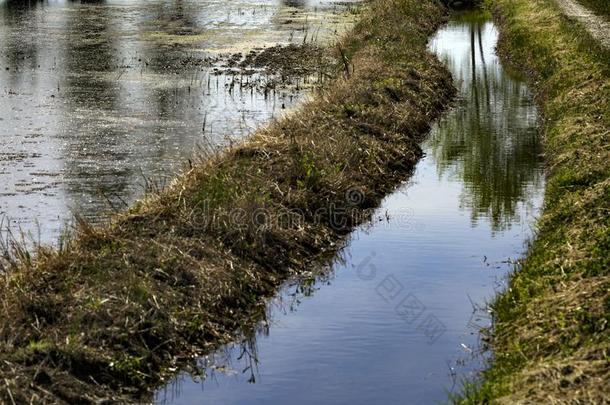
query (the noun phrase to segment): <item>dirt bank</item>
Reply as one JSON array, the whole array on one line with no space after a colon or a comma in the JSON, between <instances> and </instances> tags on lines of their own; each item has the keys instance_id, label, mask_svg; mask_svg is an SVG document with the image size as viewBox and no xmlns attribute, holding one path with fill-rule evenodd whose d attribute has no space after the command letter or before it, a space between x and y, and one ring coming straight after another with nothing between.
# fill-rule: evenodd
<instances>
[{"instance_id":1,"label":"dirt bank","mask_svg":"<svg viewBox=\"0 0 610 405\"><path fill-rule=\"evenodd\" d=\"M428 38L445 19L445 11L439 3L410 0L374 1L361 16L361 20L337 49L335 80L296 113L255 133L248 141L216 155L204 157L164 191L146 198L127 211L94 228L82 222L58 249L40 248L35 255L15 246L1 263L4 275L0 293L0 368L3 378L0 393L3 402L95 402L114 399L127 400L150 400L150 392L180 367L188 367L194 356L218 346L260 317L265 301L286 278L316 269L335 253L343 237L355 226L369 219L370 209L407 177L421 155L418 143L454 94L450 75L427 50Z\"/></svg>"},{"instance_id":2,"label":"dirt bank","mask_svg":"<svg viewBox=\"0 0 610 405\"><path fill-rule=\"evenodd\" d=\"M465 397L457 400L466 403L608 403L610 399L610 273L610 78L609 53L578 24L564 16L554 0L490 0L489 4L501 29L500 51L507 62L524 73L535 90L544 114L544 137L548 169L544 211L538 222L537 236L524 261L510 279L509 289L492 304L495 324L491 342L495 355L481 383L466 386Z\"/></svg>"}]
</instances>

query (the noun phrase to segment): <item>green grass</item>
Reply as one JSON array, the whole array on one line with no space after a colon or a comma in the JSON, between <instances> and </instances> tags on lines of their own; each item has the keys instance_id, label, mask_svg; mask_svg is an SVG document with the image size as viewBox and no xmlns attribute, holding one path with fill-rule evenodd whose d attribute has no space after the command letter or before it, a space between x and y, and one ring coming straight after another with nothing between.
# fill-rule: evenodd
<instances>
[{"instance_id":1,"label":"green grass","mask_svg":"<svg viewBox=\"0 0 610 405\"><path fill-rule=\"evenodd\" d=\"M536 92L545 117L544 126L545 153L548 169L544 211L537 224L537 236L524 262L511 277L508 290L499 296L492 305L495 320L492 343L494 357L481 382L467 384L462 395L454 400L460 403L516 402L527 401L534 403L600 403L610 397L610 390L607 383L610 377L610 149L610 55L596 44L580 26L563 17L552 0L488 0L489 5L501 29L500 51L506 61L523 72Z\"/></svg>"},{"instance_id":2,"label":"green grass","mask_svg":"<svg viewBox=\"0 0 610 405\"><path fill-rule=\"evenodd\" d=\"M60 250L41 247L35 256L17 246L13 261L3 262L7 274L0 286L0 400L6 403L55 402L82 403L105 399L150 400L152 390L175 373L175 367L192 365L192 358L230 340L261 318L265 301L285 279L320 266L335 254L340 241L355 226L362 223L386 194L407 178L422 153L418 144L455 93L450 76L440 62L427 51L428 38L445 19L446 10L436 1L402 0L376 0L367 5L357 26L334 48L338 49L336 79L295 113L260 130L242 144L205 158L163 191L151 195L124 213L110 219L107 225L94 227L80 221L73 237L64 239ZM346 199L346 193L357 190L363 198L354 200Z\"/></svg>"}]
</instances>

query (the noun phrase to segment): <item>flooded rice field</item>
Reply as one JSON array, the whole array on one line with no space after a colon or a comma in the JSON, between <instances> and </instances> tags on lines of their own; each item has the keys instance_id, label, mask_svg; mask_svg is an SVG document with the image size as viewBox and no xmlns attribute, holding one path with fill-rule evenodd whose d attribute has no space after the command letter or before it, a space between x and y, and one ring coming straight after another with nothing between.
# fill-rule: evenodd
<instances>
[{"instance_id":1,"label":"flooded rice field","mask_svg":"<svg viewBox=\"0 0 610 405\"><path fill-rule=\"evenodd\" d=\"M107 210L120 209L142 195L145 187L175 177L199 148L217 147L244 136L297 103L311 86L323 81L323 62L316 57L317 45L336 40L355 20L355 3L314 0L238 0L229 2L217 0L114 0L89 2L0 0L0 217L4 228L9 221L13 232L20 227L36 241L53 244L73 211L92 220ZM299 70L294 67L294 60L307 61L308 65Z\"/></svg>"},{"instance_id":2,"label":"flooded rice field","mask_svg":"<svg viewBox=\"0 0 610 405\"><path fill-rule=\"evenodd\" d=\"M312 282L289 282L269 305L268 317L240 343L230 345L201 360L200 374L184 374L157 393L156 402L172 404L209 403L239 404L372 403L433 403L446 401L448 393L459 390L461 381L479 371L487 355L482 350L479 328L490 326L491 317L485 305L504 284L505 278L523 252L532 233L532 225L543 201L544 181L541 151L537 129L538 112L527 87L503 68L494 51L498 36L495 26L480 12L457 16L433 37L429 48L441 58L452 72L460 92L455 107L436 125L424 146L426 154L410 181L384 200L372 223L355 231L329 275Z\"/></svg>"}]
</instances>

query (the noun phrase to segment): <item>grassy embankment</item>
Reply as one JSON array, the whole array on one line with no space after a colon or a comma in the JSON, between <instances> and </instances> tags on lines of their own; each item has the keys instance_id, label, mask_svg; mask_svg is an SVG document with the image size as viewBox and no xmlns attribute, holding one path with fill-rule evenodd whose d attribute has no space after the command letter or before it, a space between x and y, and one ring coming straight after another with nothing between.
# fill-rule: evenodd
<instances>
[{"instance_id":1,"label":"grassy embankment","mask_svg":"<svg viewBox=\"0 0 610 405\"><path fill-rule=\"evenodd\" d=\"M249 140L195 166L163 192L150 196L103 226L95 227L79 224L74 236L58 249L40 248L33 260L29 253L17 248L0 285L0 397L3 402L85 402L105 398L141 398L195 355L229 340L261 313L261 304L285 278L306 271L334 254L341 238L370 215L368 209L377 205L382 197L405 179L422 154L418 143L454 94L450 75L426 49L428 38L444 20L445 10L438 2L413 0L378 0L366 7L360 22L340 45L337 79L293 114L255 133Z\"/></svg>"},{"instance_id":2,"label":"grassy embankment","mask_svg":"<svg viewBox=\"0 0 610 405\"><path fill-rule=\"evenodd\" d=\"M534 403L604 403L610 400L610 220L610 68L608 52L601 50L578 24L563 17L552 0L488 0L489 5L501 29L500 51L508 62L524 72L535 89L544 114L544 138L548 171L544 211L538 223L537 237L520 269L512 275L508 290L497 298L493 305L495 320L492 343L494 356L491 366L485 373L481 387L466 387L464 403L492 402L513 403L524 401Z\"/></svg>"}]
</instances>

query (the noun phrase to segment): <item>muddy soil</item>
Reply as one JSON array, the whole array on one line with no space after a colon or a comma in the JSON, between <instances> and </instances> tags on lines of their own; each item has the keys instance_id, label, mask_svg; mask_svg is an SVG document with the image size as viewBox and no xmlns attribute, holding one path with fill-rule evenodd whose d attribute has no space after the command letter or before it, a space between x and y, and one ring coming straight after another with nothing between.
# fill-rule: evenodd
<instances>
[{"instance_id":1,"label":"muddy soil","mask_svg":"<svg viewBox=\"0 0 610 405\"><path fill-rule=\"evenodd\" d=\"M233 76L233 80L226 85L230 91L237 86L241 89L252 89L266 95L271 91L284 90L300 91L305 88L310 88L323 84L326 78L330 77L337 61L332 56L330 50L313 44L288 45L277 45L266 48L256 48L247 53L235 53L222 59L221 66L213 69L214 74ZM218 60L215 65L219 65Z\"/></svg>"}]
</instances>

